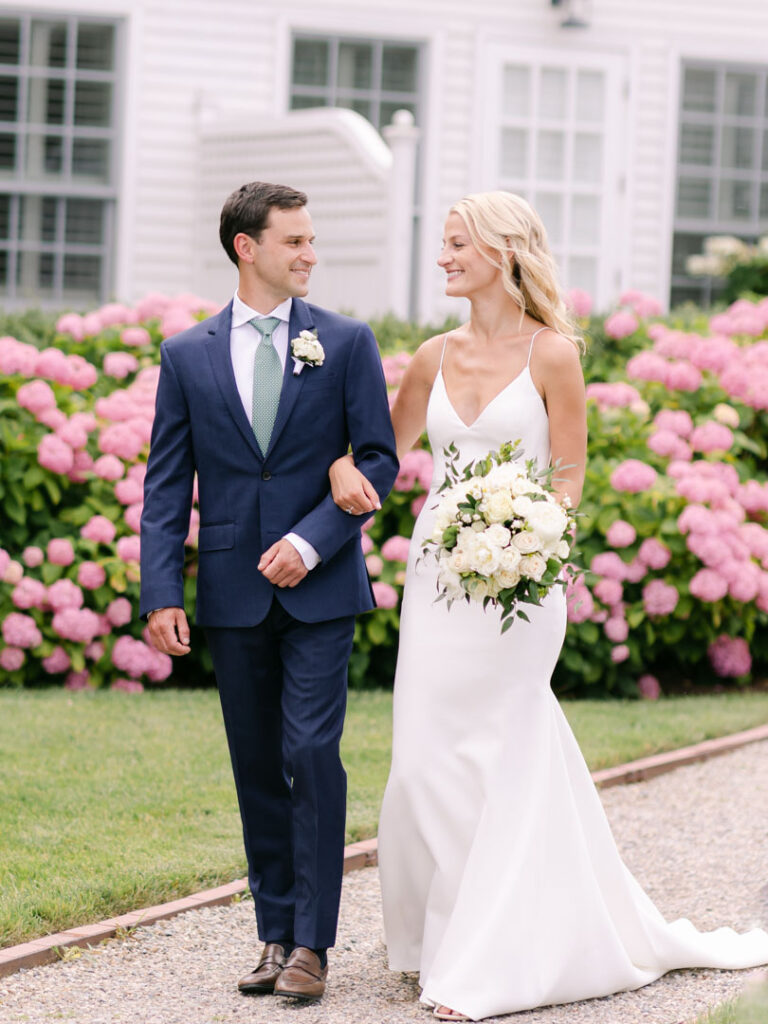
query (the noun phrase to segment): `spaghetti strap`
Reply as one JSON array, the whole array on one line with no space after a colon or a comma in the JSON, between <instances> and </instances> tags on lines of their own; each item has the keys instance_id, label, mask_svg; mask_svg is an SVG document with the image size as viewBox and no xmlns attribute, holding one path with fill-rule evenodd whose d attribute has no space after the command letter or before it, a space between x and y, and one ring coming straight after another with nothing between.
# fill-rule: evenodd
<instances>
[{"instance_id":1,"label":"spaghetti strap","mask_svg":"<svg viewBox=\"0 0 768 1024\"><path fill-rule=\"evenodd\" d=\"M546 325L543 327L538 329L532 334L529 346L528 359L526 365L529 368L531 356L533 348L533 343L538 334L549 329Z\"/></svg>"},{"instance_id":2,"label":"spaghetti strap","mask_svg":"<svg viewBox=\"0 0 768 1024\"><path fill-rule=\"evenodd\" d=\"M447 341L451 331L447 331L444 336L444 340L441 355L438 373L442 372L444 357L446 349Z\"/></svg>"}]
</instances>

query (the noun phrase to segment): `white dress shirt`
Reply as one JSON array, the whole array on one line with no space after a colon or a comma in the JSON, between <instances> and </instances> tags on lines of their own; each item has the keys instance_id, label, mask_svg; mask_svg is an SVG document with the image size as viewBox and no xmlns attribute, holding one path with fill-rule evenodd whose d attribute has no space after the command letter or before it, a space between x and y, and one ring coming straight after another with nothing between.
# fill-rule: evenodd
<instances>
[{"instance_id":1,"label":"white dress shirt","mask_svg":"<svg viewBox=\"0 0 768 1024\"><path fill-rule=\"evenodd\" d=\"M275 317L281 321L272 332L272 343L279 357L284 371L288 354L289 334L289 321L292 305L292 298L287 299L270 312L262 313L250 307L235 293L233 304L230 340L230 352L237 389L249 422L252 417L253 372L254 355L263 335L249 322L255 318ZM284 536L298 551L306 568L311 571L321 560L319 555L310 543L293 532Z\"/></svg>"}]
</instances>

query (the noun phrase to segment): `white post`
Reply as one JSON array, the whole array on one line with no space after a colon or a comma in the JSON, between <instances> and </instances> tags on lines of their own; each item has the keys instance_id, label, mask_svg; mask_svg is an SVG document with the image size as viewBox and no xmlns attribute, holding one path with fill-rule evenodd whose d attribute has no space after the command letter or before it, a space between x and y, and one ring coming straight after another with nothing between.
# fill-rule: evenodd
<instances>
[{"instance_id":1,"label":"white post","mask_svg":"<svg viewBox=\"0 0 768 1024\"><path fill-rule=\"evenodd\" d=\"M410 297L413 268L413 238L416 152L420 131L415 125L413 116L408 110L399 110L394 113L391 124L383 129L383 134L392 154L392 164L389 188L387 253L388 281L388 307L390 312L406 320L410 314Z\"/></svg>"}]
</instances>

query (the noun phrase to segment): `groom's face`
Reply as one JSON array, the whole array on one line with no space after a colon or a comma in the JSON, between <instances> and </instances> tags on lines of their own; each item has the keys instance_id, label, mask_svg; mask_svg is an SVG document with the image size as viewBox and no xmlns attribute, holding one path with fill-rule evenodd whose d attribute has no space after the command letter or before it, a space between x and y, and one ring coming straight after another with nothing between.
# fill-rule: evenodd
<instances>
[{"instance_id":1,"label":"groom's face","mask_svg":"<svg viewBox=\"0 0 768 1024\"><path fill-rule=\"evenodd\" d=\"M270 211L266 226L252 248L253 260L253 270L262 288L268 291L278 302L293 296L303 297L308 291L311 271L317 260L312 244L315 238L310 216L305 207L282 209L273 207Z\"/></svg>"}]
</instances>

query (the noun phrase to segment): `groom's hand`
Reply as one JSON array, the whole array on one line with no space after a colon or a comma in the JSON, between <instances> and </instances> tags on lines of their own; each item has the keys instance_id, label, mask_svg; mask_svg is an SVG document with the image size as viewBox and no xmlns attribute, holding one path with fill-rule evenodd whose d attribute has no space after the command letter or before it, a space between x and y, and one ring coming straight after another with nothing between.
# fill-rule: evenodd
<instances>
[{"instance_id":1,"label":"groom's hand","mask_svg":"<svg viewBox=\"0 0 768 1024\"><path fill-rule=\"evenodd\" d=\"M280 587L294 587L306 576L308 571L295 547L286 539L282 538L268 549L262 556L257 567L269 582Z\"/></svg>"},{"instance_id":2,"label":"groom's hand","mask_svg":"<svg viewBox=\"0 0 768 1024\"><path fill-rule=\"evenodd\" d=\"M190 653L190 632L187 618L183 609L178 607L168 607L153 611L149 616L148 623L149 634L152 645L160 652L171 655L184 655Z\"/></svg>"}]
</instances>

